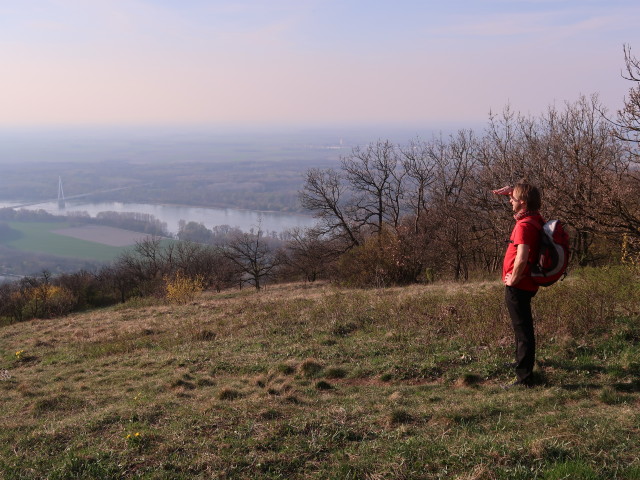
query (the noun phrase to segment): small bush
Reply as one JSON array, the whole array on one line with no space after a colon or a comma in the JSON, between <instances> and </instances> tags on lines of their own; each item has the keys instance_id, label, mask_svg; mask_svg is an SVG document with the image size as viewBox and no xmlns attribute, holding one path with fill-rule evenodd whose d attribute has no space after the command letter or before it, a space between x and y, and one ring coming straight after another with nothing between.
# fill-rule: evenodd
<instances>
[{"instance_id":1,"label":"small bush","mask_svg":"<svg viewBox=\"0 0 640 480\"><path fill-rule=\"evenodd\" d=\"M282 418L283 414L279 411L274 409L268 409L261 412L260 413L260 418L264 420L273 420L277 419Z\"/></svg>"},{"instance_id":2,"label":"small bush","mask_svg":"<svg viewBox=\"0 0 640 480\"><path fill-rule=\"evenodd\" d=\"M189 277L178 271L173 277L164 277L165 287L165 297L170 303L179 304L185 304L195 299L195 298L204 288L204 280L202 276L198 275L194 277Z\"/></svg>"},{"instance_id":3,"label":"small bush","mask_svg":"<svg viewBox=\"0 0 640 480\"><path fill-rule=\"evenodd\" d=\"M380 376L380 380L384 382L389 382L393 380L394 376L392 373L386 372L388 373L385 373Z\"/></svg>"},{"instance_id":4,"label":"small bush","mask_svg":"<svg viewBox=\"0 0 640 480\"><path fill-rule=\"evenodd\" d=\"M601 268L584 268L575 272L566 280L547 289L543 288L533 302L534 315L541 320L540 333L551 332L555 335L559 333L567 334L572 337L609 330L621 313L635 310L636 299L640 297L640 284L631 271L623 267L603 267Z\"/></svg>"},{"instance_id":5,"label":"small bush","mask_svg":"<svg viewBox=\"0 0 640 480\"><path fill-rule=\"evenodd\" d=\"M217 337L216 333L210 330L206 329L202 329L194 332L192 338L197 341L210 341L215 340L216 336Z\"/></svg>"},{"instance_id":6,"label":"small bush","mask_svg":"<svg viewBox=\"0 0 640 480\"><path fill-rule=\"evenodd\" d=\"M171 388L182 388L188 390L192 390L196 388L195 384L189 381L182 379L178 379L171 383Z\"/></svg>"}]
</instances>

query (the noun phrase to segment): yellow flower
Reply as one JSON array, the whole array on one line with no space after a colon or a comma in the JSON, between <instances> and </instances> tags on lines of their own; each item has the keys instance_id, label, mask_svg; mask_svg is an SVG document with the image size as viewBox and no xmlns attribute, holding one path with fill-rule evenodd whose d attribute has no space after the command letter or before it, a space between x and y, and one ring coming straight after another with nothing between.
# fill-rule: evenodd
<instances>
[{"instance_id":1,"label":"yellow flower","mask_svg":"<svg viewBox=\"0 0 640 480\"><path fill-rule=\"evenodd\" d=\"M136 432L135 435L135 437L139 437L141 435L140 432Z\"/></svg>"},{"instance_id":2,"label":"yellow flower","mask_svg":"<svg viewBox=\"0 0 640 480\"><path fill-rule=\"evenodd\" d=\"M128 439L132 438L131 437L131 434L129 434L125 437Z\"/></svg>"}]
</instances>

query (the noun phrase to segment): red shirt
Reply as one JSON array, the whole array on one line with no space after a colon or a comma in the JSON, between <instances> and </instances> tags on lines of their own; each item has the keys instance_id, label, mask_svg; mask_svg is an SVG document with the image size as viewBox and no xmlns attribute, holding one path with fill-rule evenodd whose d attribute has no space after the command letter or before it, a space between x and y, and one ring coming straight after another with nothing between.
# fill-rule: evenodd
<instances>
[{"instance_id":1,"label":"red shirt","mask_svg":"<svg viewBox=\"0 0 640 480\"><path fill-rule=\"evenodd\" d=\"M537 291L539 287L530 277L530 271L531 267L538 255L540 238L540 228L545 222L539 214L536 214L517 221L511 234L510 242L505 253L502 278L504 280L507 274L512 273L517 253L517 246L523 244L529 246L529 256L523 277L514 287L520 289L530 291ZM533 219L533 224L529 222Z\"/></svg>"}]
</instances>

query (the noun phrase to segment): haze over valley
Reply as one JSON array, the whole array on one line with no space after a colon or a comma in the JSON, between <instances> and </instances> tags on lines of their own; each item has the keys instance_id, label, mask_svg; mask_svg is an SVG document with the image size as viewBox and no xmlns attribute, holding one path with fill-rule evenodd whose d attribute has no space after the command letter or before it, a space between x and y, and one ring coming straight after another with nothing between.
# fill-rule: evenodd
<instances>
[{"instance_id":1,"label":"haze over valley","mask_svg":"<svg viewBox=\"0 0 640 480\"><path fill-rule=\"evenodd\" d=\"M102 262L115 259L123 250L109 245L85 249L72 246L87 238L58 238L65 229L90 218L92 222L104 222L108 216L137 214L159 225L158 230L139 224L132 227L136 230L175 237L184 225L191 222L208 229L225 227L249 231L261 230L276 235L293 228L309 228L316 220L300 205L299 196L306 171L311 168L329 168L338 166L341 158L355 147L375 141L386 133L400 142L419 135L420 129L384 127L355 128L224 129L193 127L97 128L40 128L0 129L0 208L6 209L0 223L4 222L6 233L0 232L0 275L28 275L46 269L56 272L95 267ZM48 226L35 232L30 227L14 223L25 220ZM59 180L65 201L64 209L58 205ZM58 240L69 245L58 250L51 246ZM127 220L117 219L116 225L131 228ZM129 248L141 237L129 234ZM25 211L25 215L15 214L18 208ZM72 224L61 225L67 218Z\"/></svg>"}]
</instances>

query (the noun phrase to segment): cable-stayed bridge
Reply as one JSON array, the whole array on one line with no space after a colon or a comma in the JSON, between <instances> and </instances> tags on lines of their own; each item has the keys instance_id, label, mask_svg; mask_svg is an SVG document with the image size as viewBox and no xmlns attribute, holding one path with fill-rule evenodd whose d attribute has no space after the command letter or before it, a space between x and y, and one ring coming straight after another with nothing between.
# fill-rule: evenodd
<instances>
[{"instance_id":1,"label":"cable-stayed bridge","mask_svg":"<svg viewBox=\"0 0 640 480\"><path fill-rule=\"evenodd\" d=\"M65 196L63 191L61 178L59 176L58 195L57 201L59 209L64 209L66 205L66 201L90 196L98 194L109 193L128 189L136 187L140 187L150 185L150 183L142 184L131 186L100 190L87 193L69 196ZM48 200L42 200L15 205L8 207L14 209L28 207L48 203L55 202L57 199L50 199Z\"/></svg>"}]
</instances>

